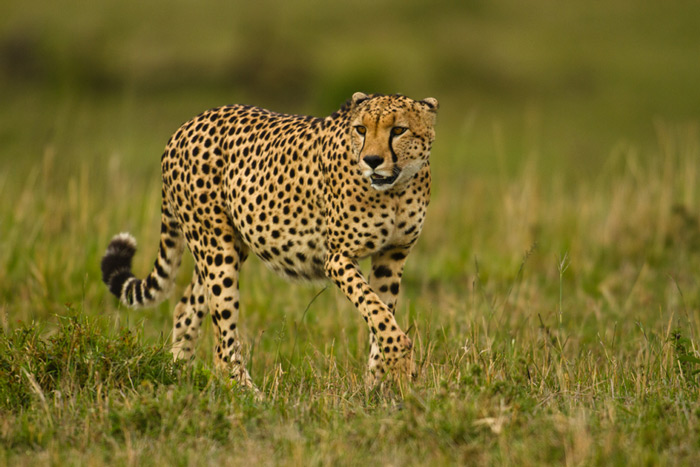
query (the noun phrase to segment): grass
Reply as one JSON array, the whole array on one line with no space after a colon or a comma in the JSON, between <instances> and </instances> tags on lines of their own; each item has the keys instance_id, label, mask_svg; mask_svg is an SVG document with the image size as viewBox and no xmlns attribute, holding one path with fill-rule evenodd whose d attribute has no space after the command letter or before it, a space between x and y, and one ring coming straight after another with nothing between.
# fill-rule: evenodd
<instances>
[{"instance_id":1,"label":"grass","mask_svg":"<svg viewBox=\"0 0 700 467\"><path fill-rule=\"evenodd\" d=\"M454 5L439 1L427 12L414 2L389 2L358 22L362 1L329 10L307 0L286 11L273 0L264 11L248 5L234 11L176 5L146 27L133 18L159 14L158 3L105 2L99 7L45 2L37 9L7 1L0 10L0 248L0 465L51 464L450 464L579 465L602 464L697 464L700 439L700 283L700 129L697 118L699 65L687 48L698 42L696 5L567 5L541 0L524 7L517 2ZM154 310L134 312L119 308L100 281L99 260L112 234L128 229L140 240L134 268L141 275L151 267L159 233L160 192L157 159L168 136L183 121L208 107L241 100L283 111L326 114L357 89L437 96L442 106L433 157L434 191L427 224L405 271L397 320L411 331L421 372L411 387L369 390L363 385L367 332L356 311L333 286L288 284L250 258L241 277L243 331L252 377L265 396L262 401L228 386L211 368L212 332L208 322L193 365L174 364L169 357L170 314L178 295ZM178 279L178 293L191 276L184 270ZM413 31L419 17L429 34Z\"/></svg>"}]
</instances>

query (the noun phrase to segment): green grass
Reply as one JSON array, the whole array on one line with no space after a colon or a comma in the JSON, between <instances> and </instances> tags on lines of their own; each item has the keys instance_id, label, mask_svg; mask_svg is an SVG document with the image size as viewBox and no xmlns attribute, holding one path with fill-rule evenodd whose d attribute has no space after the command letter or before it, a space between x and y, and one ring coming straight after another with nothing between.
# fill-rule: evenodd
<instances>
[{"instance_id":1,"label":"green grass","mask_svg":"<svg viewBox=\"0 0 700 467\"><path fill-rule=\"evenodd\" d=\"M428 10L418 2L350 2L330 8L309 0L291 3L271 0L260 6L113 1L92 4L38 1L30 9L25 2L4 2L0 12L0 465L69 464L284 464L457 464L566 465L697 464L700 458L700 123L698 6L687 2L562 5L558 2L433 2ZM264 395L262 402L230 386L212 370L212 329L208 322L193 365L174 364L169 357L171 314L177 295L156 309L135 312L119 307L100 281L99 261L111 235L128 229L140 240L134 268L141 276L151 268L159 236L159 154L177 125L208 107L239 101L288 112L327 115L356 90L406 93L414 97L436 96L441 106L433 157L434 194L424 232L406 267L397 318L404 329L411 327L421 374L411 387L368 390L362 382L368 342L364 323L351 305L333 286L288 284L250 258L241 277L242 325L252 377ZM176 292L186 287L192 264L187 258Z\"/></svg>"}]
</instances>

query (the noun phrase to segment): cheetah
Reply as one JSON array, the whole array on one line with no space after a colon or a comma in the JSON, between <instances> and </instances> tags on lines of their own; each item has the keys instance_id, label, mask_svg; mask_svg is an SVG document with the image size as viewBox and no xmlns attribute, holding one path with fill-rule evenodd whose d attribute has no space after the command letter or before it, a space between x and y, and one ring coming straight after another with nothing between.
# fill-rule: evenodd
<instances>
[{"instance_id":1,"label":"cheetah","mask_svg":"<svg viewBox=\"0 0 700 467\"><path fill-rule=\"evenodd\" d=\"M183 124L169 140L161 159L162 181L161 241L153 269L144 280L134 277L131 265L137 242L126 232L113 237L100 264L104 282L121 303L131 308L154 307L169 295L186 245L195 260L193 278L175 307L172 351L174 359L191 359L205 314L211 314L215 332L214 364L240 386L255 388L246 367L238 332L239 308L239 270L251 251L272 270L288 278L301 280L330 279L357 308L371 331L367 383L373 386L384 380L415 376L411 340L400 328L394 316L404 264L422 229L432 189L429 161L439 101L432 97L417 101L401 95L368 95L357 91L339 110L324 118L275 113L258 107L235 105L211 109ZM369 277L364 276L357 261L370 256L372 262Z\"/></svg>"}]
</instances>

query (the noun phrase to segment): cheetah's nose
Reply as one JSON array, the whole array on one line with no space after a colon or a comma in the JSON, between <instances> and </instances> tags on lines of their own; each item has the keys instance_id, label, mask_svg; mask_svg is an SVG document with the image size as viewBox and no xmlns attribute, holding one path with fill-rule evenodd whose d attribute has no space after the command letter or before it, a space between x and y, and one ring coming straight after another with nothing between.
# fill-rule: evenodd
<instances>
[{"instance_id":1,"label":"cheetah's nose","mask_svg":"<svg viewBox=\"0 0 700 467\"><path fill-rule=\"evenodd\" d=\"M375 155L371 155L363 158L363 160L370 168L374 170L375 169L383 162L383 158L379 156Z\"/></svg>"}]
</instances>

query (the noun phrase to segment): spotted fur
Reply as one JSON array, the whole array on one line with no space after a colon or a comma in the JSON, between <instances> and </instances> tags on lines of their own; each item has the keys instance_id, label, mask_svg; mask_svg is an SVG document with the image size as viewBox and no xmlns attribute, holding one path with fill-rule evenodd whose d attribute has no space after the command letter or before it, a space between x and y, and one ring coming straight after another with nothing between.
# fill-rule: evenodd
<instances>
[{"instance_id":1,"label":"spotted fur","mask_svg":"<svg viewBox=\"0 0 700 467\"><path fill-rule=\"evenodd\" d=\"M326 118L277 114L261 108L238 105L214 108L185 123L169 140L161 161L163 187L160 247L154 266L147 278L138 280L131 272L131 260L136 250L136 241L127 233L114 236L102 260L103 280L124 305L135 308L153 306L166 298L173 284L185 245L196 259L193 278L174 310L173 357L191 358L204 316L211 313L216 334L215 362L241 385L253 386L243 359L238 331L239 301L239 269L251 251L275 272L292 279L331 279L357 308L370 328L369 382L374 384L388 372L395 377L413 374L412 343L393 318L404 264L422 229L430 195L429 158L438 103L433 97L418 101L399 95L388 96L357 93L337 112ZM367 279L358 268L358 260L371 256L371 271Z\"/></svg>"}]
</instances>

